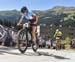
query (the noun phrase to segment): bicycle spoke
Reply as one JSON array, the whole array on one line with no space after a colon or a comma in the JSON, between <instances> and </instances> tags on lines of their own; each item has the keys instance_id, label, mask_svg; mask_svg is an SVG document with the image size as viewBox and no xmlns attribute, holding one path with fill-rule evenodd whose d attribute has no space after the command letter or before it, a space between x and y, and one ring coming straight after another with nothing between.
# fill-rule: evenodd
<instances>
[{"instance_id":1,"label":"bicycle spoke","mask_svg":"<svg viewBox=\"0 0 75 62\"><path fill-rule=\"evenodd\" d=\"M22 30L21 32L20 30L19 37L18 41L19 39L18 43L19 41L18 47L20 52L23 53L26 51L27 47L27 43L26 34L25 30Z\"/></svg>"}]
</instances>

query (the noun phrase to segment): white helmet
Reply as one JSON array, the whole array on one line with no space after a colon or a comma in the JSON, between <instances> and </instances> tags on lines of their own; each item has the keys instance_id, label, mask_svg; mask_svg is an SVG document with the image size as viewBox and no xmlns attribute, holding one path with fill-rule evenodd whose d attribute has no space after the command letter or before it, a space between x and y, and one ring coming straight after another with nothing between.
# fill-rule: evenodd
<instances>
[{"instance_id":1,"label":"white helmet","mask_svg":"<svg viewBox=\"0 0 75 62\"><path fill-rule=\"evenodd\" d=\"M60 30L58 29L56 29L56 32Z\"/></svg>"}]
</instances>

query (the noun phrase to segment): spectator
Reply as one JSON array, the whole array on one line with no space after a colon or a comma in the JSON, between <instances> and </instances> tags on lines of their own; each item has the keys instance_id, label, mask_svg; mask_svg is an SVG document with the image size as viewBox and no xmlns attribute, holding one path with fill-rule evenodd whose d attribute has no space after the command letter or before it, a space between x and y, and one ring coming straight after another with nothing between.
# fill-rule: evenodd
<instances>
[{"instance_id":1,"label":"spectator","mask_svg":"<svg viewBox=\"0 0 75 62\"><path fill-rule=\"evenodd\" d=\"M12 38L9 32L9 30L10 29L6 28L6 32L7 32L6 38L4 44L4 46L9 46L7 47L11 46Z\"/></svg>"},{"instance_id":2,"label":"spectator","mask_svg":"<svg viewBox=\"0 0 75 62\"><path fill-rule=\"evenodd\" d=\"M45 40L40 36L39 39L39 47L41 47L41 49L44 45Z\"/></svg>"},{"instance_id":3,"label":"spectator","mask_svg":"<svg viewBox=\"0 0 75 62\"><path fill-rule=\"evenodd\" d=\"M17 31L12 31L12 40L13 38L12 42L12 46L16 46L17 40Z\"/></svg>"},{"instance_id":4,"label":"spectator","mask_svg":"<svg viewBox=\"0 0 75 62\"><path fill-rule=\"evenodd\" d=\"M49 49L51 46L51 38L49 36L48 39L46 41L46 45Z\"/></svg>"},{"instance_id":5,"label":"spectator","mask_svg":"<svg viewBox=\"0 0 75 62\"><path fill-rule=\"evenodd\" d=\"M56 49L60 49L61 45L62 37L62 32L58 29L56 29L56 31L54 35L54 36L56 40Z\"/></svg>"}]
</instances>

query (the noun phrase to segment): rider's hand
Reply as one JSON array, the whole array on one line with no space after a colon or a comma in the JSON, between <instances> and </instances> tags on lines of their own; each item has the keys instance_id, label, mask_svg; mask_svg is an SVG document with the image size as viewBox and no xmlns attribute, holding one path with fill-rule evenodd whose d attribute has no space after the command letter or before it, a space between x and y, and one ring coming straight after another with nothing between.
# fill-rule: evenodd
<instances>
[{"instance_id":1,"label":"rider's hand","mask_svg":"<svg viewBox=\"0 0 75 62\"><path fill-rule=\"evenodd\" d=\"M17 23L17 26L21 25L19 24L21 23Z\"/></svg>"},{"instance_id":2,"label":"rider's hand","mask_svg":"<svg viewBox=\"0 0 75 62\"><path fill-rule=\"evenodd\" d=\"M17 23L17 26L22 26L22 24L21 23Z\"/></svg>"}]
</instances>

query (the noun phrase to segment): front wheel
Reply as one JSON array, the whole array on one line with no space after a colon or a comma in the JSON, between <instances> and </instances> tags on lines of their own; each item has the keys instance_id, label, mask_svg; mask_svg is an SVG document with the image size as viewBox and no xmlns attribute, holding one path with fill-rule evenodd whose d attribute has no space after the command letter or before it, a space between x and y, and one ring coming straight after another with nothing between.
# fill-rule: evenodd
<instances>
[{"instance_id":1,"label":"front wheel","mask_svg":"<svg viewBox=\"0 0 75 62\"><path fill-rule=\"evenodd\" d=\"M26 29L21 29L18 33L18 47L19 51L23 54L27 49L28 43L27 36Z\"/></svg>"}]
</instances>

